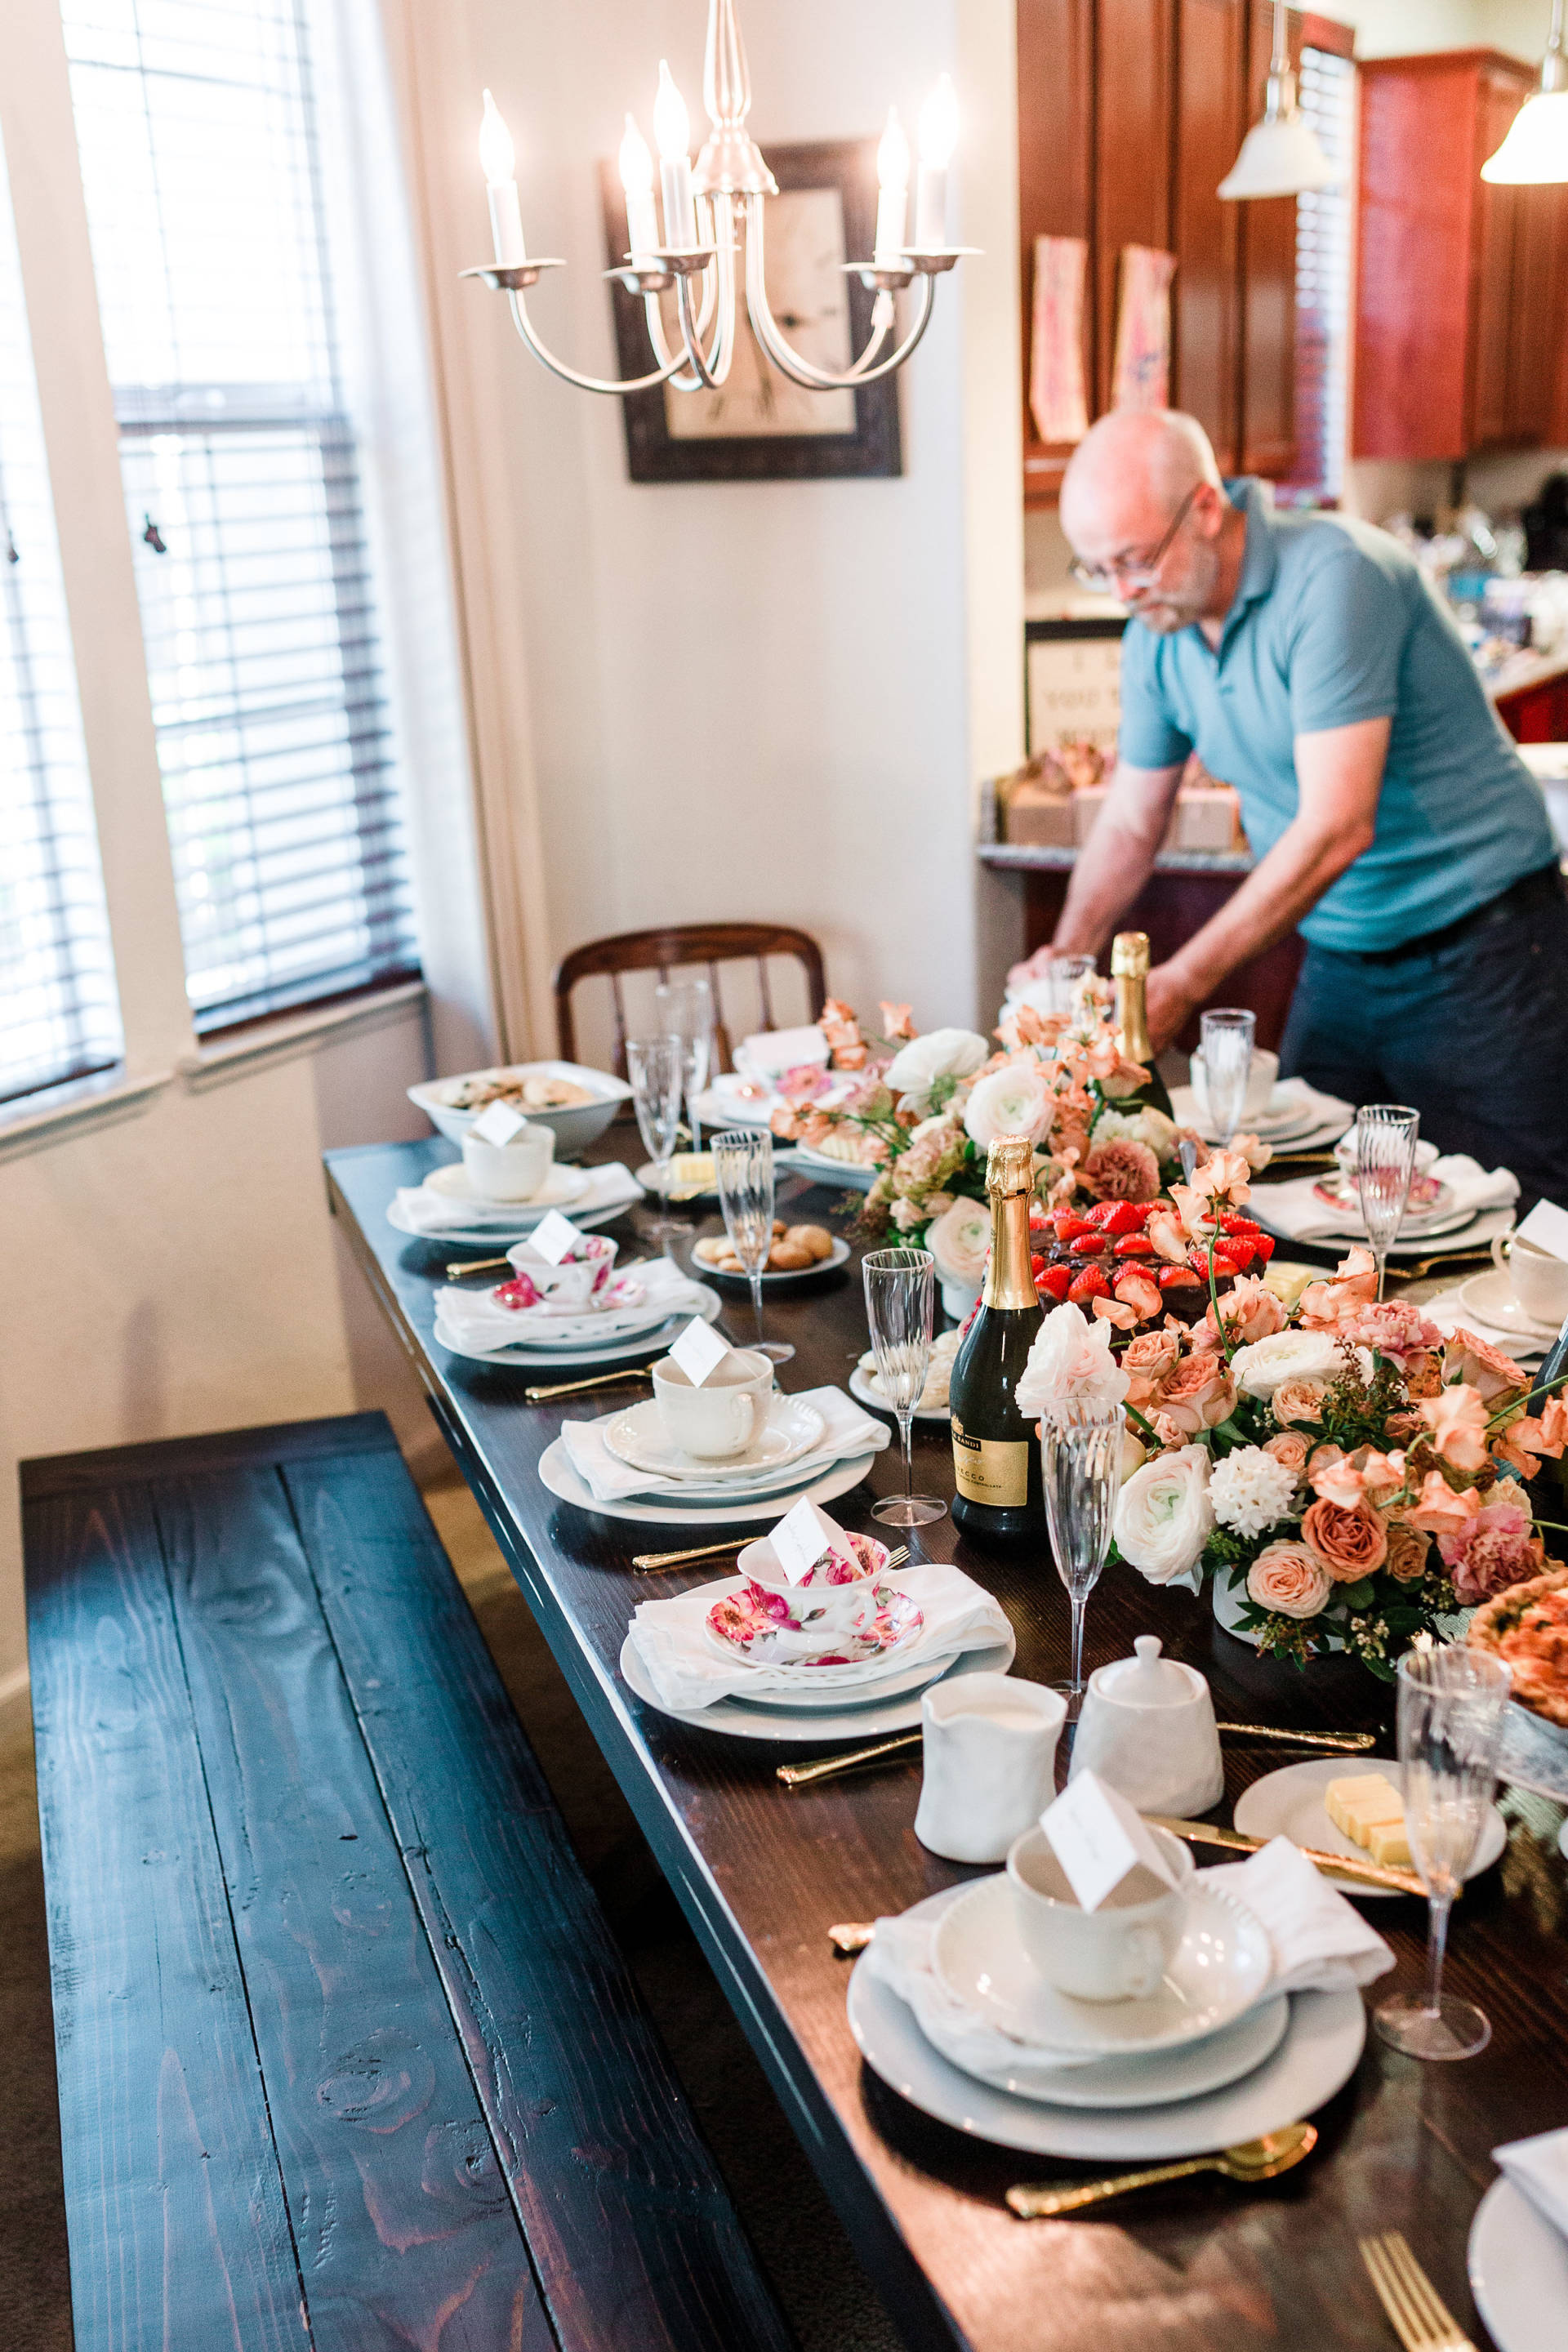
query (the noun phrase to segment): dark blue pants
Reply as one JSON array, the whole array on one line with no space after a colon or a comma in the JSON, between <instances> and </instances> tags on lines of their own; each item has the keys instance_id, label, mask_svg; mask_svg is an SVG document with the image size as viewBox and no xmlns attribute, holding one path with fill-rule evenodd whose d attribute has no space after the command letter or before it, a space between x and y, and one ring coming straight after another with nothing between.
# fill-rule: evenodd
<instances>
[{"instance_id":1,"label":"dark blue pants","mask_svg":"<svg viewBox=\"0 0 1568 2352\"><path fill-rule=\"evenodd\" d=\"M1422 1137L1446 1152L1468 1152L1488 1169L1506 1164L1521 1183L1521 1215L1542 1195L1568 1207L1568 908L1559 877L1553 888L1531 879L1520 907L1513 893L1451 944L1387 963L1309 946L1282 1042L1281 1070L1355 1104L1395 1100L1420 1110Z\"/></svg>"}]
</instances>

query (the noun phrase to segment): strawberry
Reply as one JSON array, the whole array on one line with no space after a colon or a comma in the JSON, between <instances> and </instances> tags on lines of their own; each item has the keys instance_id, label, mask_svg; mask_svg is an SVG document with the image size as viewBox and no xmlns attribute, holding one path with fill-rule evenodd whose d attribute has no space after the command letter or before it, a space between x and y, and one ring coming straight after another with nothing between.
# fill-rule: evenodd
<instances>
[{"instance_id":1,"label":"strawberry","mask_svg":"<svg viewBox=\"0 0 1568 2352\"><path fill-rule=\"evenodd\" d=\"M1241 1270L1242 1261L1237 1254L1216 1247L1214 1254L1214 1276L1216 1283L1235 1277ZM1189 1255L1187 1263L1199 1280L1206 1286L1209 1276L1209 1255L1206 1248L1194 1248Z\"/></svg>"},{"instance_id":2,"label":"strawberry","mask_svg":"<svg viewBox=\"0 0 1568 2352\"><path fill-rule=\"evenodd\" d=\"M1067 1265L1058 1264L1046 1266L1037 1276L1037 1286L1041 1293L1048 1296L1058 1304L1065 1301L1075 1277L1073 1268Z\"/></svg>"},{"instance_id":3,"label":"strawberry","mask_svg":"<svg viewBox=\"0 0 1568 2352\"><path fill-rule=\"evenodd\" d=\"M1070 1210L1064 1210L1058 1213L1054 1221L1058 1243L1071 1244L1081 1236L1096 1230L1086 1218Z\"/></svg>"},{"instance_id":4,"label":"strawberry","mask_svg":"<svg viewBox=\"0 0 1568 2352\"><path fill-rule=\"evenodd\" d=\"M1108 1204L1108 1213L1101 1221L1106 1231L1116 1237L1142 1231L1148 1222L1150 1204L1119 1201Z\"/></svg>"},{"instance_id":5,"label":"strawberry","mask_svg":"<svg viewBox=\"0 0 1568 2352\"><path fill-rule=\"evenodd\" d=\"M1088 1221L1098 1227L1104 1228L1119 1204L1115 1201L1100 1201L1083 1212Z\"/></svg>"},{"instance_id":6,"label":"strawberry","mask_svg":"<svg viewBox=\"0 0 1568 2352\"><path fill-rule=\"evenodd\" d=\"M1156 1278L1161 1290L1186 1287L1194 1284L1195 1277L1190 1267L1184 1264L1164 1264L1158 1270Z\"/></svg>"},{"instance_id":7,"label":"strawberry","mask_svg":"<svg viewBox=\"0 0 1568 2352\"><path fill-rule=\"evenodd\" d=\"M1154 1255L1154 1245L1142 1232L1123 1232L1113 1243L1113 1254L1120 1258L1147 1258Z\"/></svg>"},{"instance_id":8,"label":"strawberry","mask_svg":"<svg viewBox=\"0 0 1568 2352\"><path fill-rule=\"evenodd\" d=\"M1243 1269L1236 1257L1217 1249L1215 1255L1214 1270L1216 1286L1227 1280L1236 1278Z\"/></svg>"},{"instance_id":9,"label":"strawberry","mask_svg":"<svg viewBox=\"0 0 1568 2352\"><path fill-rule=\"evenodd\" d=\"M1093 1255L1102 1253L1111 1246L1109 1236L1091 1230L1074 1237L1068 1245L1075 1255Z\"/></svg>"},{"instance_id":10,"label":"strawberry","mask_svg":"<svg viewBox=\"0 0 1568 2352\"><path fill-rule=\"evenodd\" d=\"M1046 1268L1047 1261L1043 1255L1036 1255L1031 1257L1032 1272L1037 1286L1041 1276Z\"/></svg>"},{"instance_id":11,"label":"strawberry","mask_svg":"<svg viewBox=\"0 0 1568 2352\"><path fill-rule=\"evenodd\" d=\"M1277 1244L1274 1236L1259 1233L1253 1242L1253 1254L1266 1264L1273 1256Z\"/></svg>"},{"instance_id":12,"label":"strawberry","mask_svg":"<svg viewBox=\"0 0 1568 2352\"><path fill-rule=\"evenodd\" d=\"M1084 1306L1097 1297L1107 1297L1110 1295L1111 1286L1105 1274L1098 1265L1089 1265L1071 1281L1067 1296L1070 1303Z\"/></svg>"},{"instance_id":13,"label":"strawberry","mask_svg":"<svg viewBox=\"0 0 1568 2352\"><path fill-rule=\"evenodd\" d=\"M1222 1212L1219 1220L1220 1230L1226 1235L1256 1237L1260 1229L1255 1221L1231 1212Z\"/></svg>"}]
</instances>

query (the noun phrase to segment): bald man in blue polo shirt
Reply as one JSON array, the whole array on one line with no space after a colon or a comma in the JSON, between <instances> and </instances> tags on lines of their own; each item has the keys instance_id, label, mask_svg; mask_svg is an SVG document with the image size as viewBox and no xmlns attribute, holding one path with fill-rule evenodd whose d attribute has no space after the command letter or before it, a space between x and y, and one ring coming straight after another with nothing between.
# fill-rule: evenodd
<instances>
[{"instance_id":1,"label":"bald man in blue polo shirt","mask_svg":"<svg viewBox=\"0 0 1568 2352\"><path fill-rule=\"evenodd\" d=\"M1114 592L1132 614L1123 643L1119 765L1102 814L1075 867L1054 947L1099 951L1149 877L1189 751L1237 792L1256 866L1223 908L1149 978L1149 1024L1157 1049L1171 1041L1198 1006L1221 995L1226 974L1295 927L1308 944L1282 1048L1282 1069L1354 1102L1396 1099L1419 1108L1425 1138L1515 1171L1528 1202L1542 1193L1568 1203L1568 908L1542 795L1491 710L1458 630L1408 553L1382 530L1345 519L1277 513L1257 481L1223 483L1203 427L1180 414L1117 412L1098 423L1076 452L1062 486L1061 518L1079 577Z\"/></svg>"}]
</instances>

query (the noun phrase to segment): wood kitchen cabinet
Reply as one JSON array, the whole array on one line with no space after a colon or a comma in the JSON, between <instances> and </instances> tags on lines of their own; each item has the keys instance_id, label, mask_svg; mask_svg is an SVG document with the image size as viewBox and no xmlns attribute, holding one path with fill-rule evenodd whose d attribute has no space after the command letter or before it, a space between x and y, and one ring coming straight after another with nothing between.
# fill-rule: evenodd
<instances>
[{"instance_id":1,"label":"wood kitchen cabinet","mask_svg":"<svg viewBox=\"0 0 1568 2352\"><path fill-rule=\"evenodd\" d=\"M1363 66L1353 456L1458 460L1483 449L1542 446L1560 429L1559 355L1568 310L1568 198L1561 186L1494 186L1479 176L1537 80L1528 66L1489 50L1464 50L1365 62Z\"/></svg>"}]
</instances>

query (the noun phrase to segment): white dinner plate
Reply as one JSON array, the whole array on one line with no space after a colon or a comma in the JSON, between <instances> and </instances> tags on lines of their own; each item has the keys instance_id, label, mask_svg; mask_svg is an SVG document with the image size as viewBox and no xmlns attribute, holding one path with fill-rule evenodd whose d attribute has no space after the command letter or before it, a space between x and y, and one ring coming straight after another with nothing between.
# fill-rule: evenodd
<instances>
[{"instance_id":1,"label":"white dinner plate","mask_svg":"<svg viewBox=\"0 0 1568 2352\"><path fill-rule=\"evenodd\" d=\"M1364 2044L1367 2013L1359 1990L1291 1994L1289 2026L1273 2055L1239 2081L1208 2094L1144 2109L1082 2110L1043 2105L982 2084L942 2057L925 2038L907 2004L871 1974L863 1958L852 1970L847 1993L848 2021L863 2059L884 2082L922 2112L970 2136L1027 2153L1086 2160L1160 2161L1211 2151L1262 2136L1312 2114L1338 2092L1354 2071ZM934 1916L966 1890L946 1889L920 1907Z\"/></svg>"},{"instance_id":2,"label":"white dinner plate","mask_svg":"<svg viewBox=\"0 0 1568 2352\"><path fill-rule=\"evenodd\" d=\"M527 1200L500 1201L474 1191L465 1161L460 1160L440 1164L425 1178L422 1189L445 1201L455 1202L472 1213L477 1224L494 1221L511 1223L525 1217L537 1223L550 1208L563 1208L589 1188L592 1175L584 1169L552 1163L539 1190Z\"/></svg>"},{"instance_id":3,"label":"white dinner plate","mask_svg":"<svg viewBox=\"0 0 1568 2352\"><path fill-rule=\"evenodd\" d=\"M620 1670L628 1686L640 1700L668 1718L695 1727L778 1745L820 1740L838 1744L873 1740L921 1726L922 1691L939 1680L977 1672L1006 1673L1016 1654L1016 1642L1010 1632L1006 1641L961 1654L944 1666L933 1659L931 1673L919 1687L888 1698L870 1694L858 1706L846 1692L843 1705L836 1709L789 1711L780 1705L722 1699L702 1709L672 1709L660 1706L628 1636L620 1655Z\"/></svg>"},{"instance_id":4,"label":"white dinner plate","mask_svg":"<svg viewBox=\"0 0 1568 2352\"><path fill-rule=\"evenodd\" d=\"M523 1215L515 1223L485 1226L466 1224L431 1232L419 1229L406 1221L395 1199L386 1209L387 1221L395 1230L435 1245L498 1249L528 1236L540 1218L534 1210L523 1203ZM597 1210L575 1213L572 1221L579 1231L589 1231L605 1224L623 1215L633 1203L622 1201Z\"/></svg>"},{"instance_id":5,"label":"white dinner plate","mask_svg":"<svg viewBox=\"0 0 1568 2352\"><path fill-rule=\"evenodd\" d=\"M706 1627L706 1643L731 1666L753 1674L759 1684L782 1676L788 1689L744 1695L746 1706L845 1706L858 1703L862 1696L885 1699L939 1678L958 1654L921 1626L897 1654L881 1653L839 1665L813 1666L773 1661L750 1661ZM684 1598L710 1605L739 1591L749 1580L743 1570L689 1590Z\"/></svg>"},{"instance_id":6,"label":"white dinner plate","mask_svg":"<svg viewBox=\"0 0 1568 2352\"><path fill-rule=\"evenodd\" d=\"M645 1301L640 1305L576 1314L548 1317L536 1314L531 1325L524 1318L531 1309L518 1315L519 1335L515 1341L497 1341L497 1347L521 1347L544 1353L558 1351L574 1353L583 1348L606 1345L614 1341L639 1337L677 1320L690 1321L700 1311L694 1307L684 1310L679 1318L658 1301ZM634 1275L636 1266L623 1270Z\"/></svg>"},{"instance_id":7,"label":"white dinner plate","mask_svg":"<svg viewBox=\"0 0 1568 2352\"><path fill-rule=\"evenodd\" d=\"M1436 1235L1429 1231L1402 1236L1391 1244L1391 1256L1438 1256L1479 1251L1513 1225L1513 1208L1509 1206L1481 1212L1465 1222ZM1252 1187L1247 1212L1265 1231L1295 1247L1317 1246L1331 1250L1357 1236L1329 1227L1326 1216L1309 1232L1294 1234L1270 1218L1268 1182Z\"/></svg>"},{"instance_id":8,"label":"white dinner plate","mask_svg":"<svg viewBox=\"0 0 1568 2352\"><path fill-rule=\"evenodd\" d=\"M810 1267L789 1270L764 1272L761 1277L764 1287L792 1286L805 1283L839 1268L847 1261L851 1254L849 1244L841 1238L835 1238L831 1256L814 1262ZM748 1289L750 1278L747 1275L721 1270L714 1265L694 1247L691 1253L691 1268L700 1278L717 1281Z\"/></svg>"},{"instance_id":9,"label":"white dinner plate","mask_svg":"<svg viewBox=\"0 0 1568 2352\"><path fill-rule=\"evenodd\" d=\"M802 1144L781 1150L775 1147L774 1164L791 1172L807 1176L815 1182L826 1186L835 1184L868 1192L879 1171L877 1168L837 1160L817 1153Z\"/></svg>"},{"instance_id":10,"label":"white dinner plate","mask_svg":"<svg viewBox=\"0 0 1568 2352\"><path fill-rule=\"evenodd\" d=\"M1200 2041L1153 2054L1097 2059L1053 2066L1031 2061L1022 2053L996 2068L976 2065L956 2047L947 2047L936 2013L923 2027L938 2052L979 2081L1027 2100L1056 2106L1105 2109L1145 2108L1194 2097L1240 2080L1273 2053L1289 2028L1289 1997L1277 1995L1264 2000L1226 2027Z\"/></svg>"},{"instance_id":11,"label":"white dinner plate","mask_svg":"<svg viewBox=\"0 0 1568 2352\"><path fill-rule=\"evenodd\" d=\"M1152 2053L1202 2039L1232 2021L1260 1998L1272 1970L1272 1950L1262 1923L1235 1897L1216 1888L1188 1882L1181 1942L1154 1992L1144 1998L1096 2002L1063 1995L1047 1983L1029 1958L1018 1931L1013 1888L1005 1872L972 1885L937 1925L931 1967L944 1991L977 2020L1007 2035L1037 2057L1050 2052L1126 2056Z\"/></svg>"},{"instance_id":12,"label":"white dinner plate","mask_svg":"<svg viewBox=\"0 0 1568 2352\"><path fill-rule=\"evenodd\" d=\"M1331 1822L1324 1808L1322 1792L1332 1780L1380 1772L1397 1788L1403 1785L1403 1767L1396 1761L1377 1758L1333 1757L1310 1759L1281 1768L1255 1781L1235 1804L1235 1827L1244 1834L1267 1839L1282 1833L1299 1845L1364 1861L1370 1857ZM1507 1826L1496 1805L1489 1805L1466 1879L1473 1878L1497 1863L1507 1843ZM1399 1899L1399 1892L1324 1874L1343 1894L1356 1899Z\"/></svg>"},{"instance_id":13,"label":"white dinner plate","mask_svg":"<svg viewBox=\"0 0 1568 2352\"><path fill-rule=\"evenodd\" d=\"M657 1399L630 1407L604 1427L605 1441L611 1453L633 1468L715 1489L746 1486L774 1475L786 1465L811 1453L826 1428L822 1414L814 1407L788 1395L773 1394L762 1427L740 1454L721 1459L698 1458L674 1444L667 1433Z\"/></svg>"},{"instance_id":14,"label":"white dinner plate","mask_svg":"<svg viewBox=\"0 0 1568 2352\"><path fill-rule=\"evenodd\" d=\"M719 1529L743 1524L774 1524L805 1493L824 1505L859 1485L878 1456L871 1451L837 1463L811 1482L768 1497L738 1496L732 1501L706 1502L665 1496L656 1500L597 1501L574 1468L559 1436L545 1450L538 1465L539 1479L554 1496L593 1515L633 1523Z\"/></svg>"},{"instance_id":15,"label":"white dinner plate","mask_svg":"<svg viewBox=\"0 0 1568 2352\"><path fill-rule=\"evenodd\" d=\"M1490 1328L1538 1347L1557 1336L1558 1325L1540 1321L1529 1316L1518 1301L1507 1274L1495 1268L1472 1276L1458 1286L1463 1302Z\"/></svg>"},{"instance_id":16,"label":"white dinner plate","mask_svg":"<svg viewBox=\"0 0 1568 2352\"><path fill-rule=\"evenodd\" d=\"M568 1349L535 1348L521 1342L493 1349L477 1349L458 1340L437 1309L434 1335L439 1344L452 1353L478 1362L531 1370L560 1371L564 1367L605 1367L663 1354L698 1312L705 1321L713 1321L721 1310L721 1301L711 1293L712 1306L696 1309L682 1308L643 1334Z\"/></svg>"},{"instance_id":17,"label":"white dinner plate","mask_svg":"<svg viewBox=\"0 0 1568 2352\"><path fill-rule=\"evenodd\" d=\"M1402 1216L1401 1230L1424 1232L1448 1230L1455 1223L1467 1222L1471 1213L1457 1204L1453 1186L1440 1182L1436 1192L1426 1204L1406 1205ZM1358 1236L1364 1233L1364 1219L1360 1198L1353 1186L1330 1177L1320 1180L1313 1191L1320 1205L1331 1214L1338 1214L1346 1232Z\"/></svg>"},{"instance_id":18,"label":"white dinner plate","mask_svg":"<svg viewBox=\"0 0 1568 2352\"><path fill-rule=\"evenodd\" d=\"M897 1417L891 1405L873 1385L869 1378L857 1366L851 1372L847 1384L849 1391L859 1402L896 1421ZM950 1408L945 1404L932 1410L917 1406L913 1417L914 1421L947 1424L951 1419Z\"/></svg>"},{"instance_id":19,"label":"white dinner plate","mask_svg":"<svg viewBox=\"0 0 1568 2352\"><path fill-rule=\"evenodd\" d=\"M1487 2191L1475 2216L1468 2239L1468 2271L1475 2303L1500 2352L1568 2352L1568 2242L1506 2176L1500 2176Z\"/></svg>"}]
</instances>

